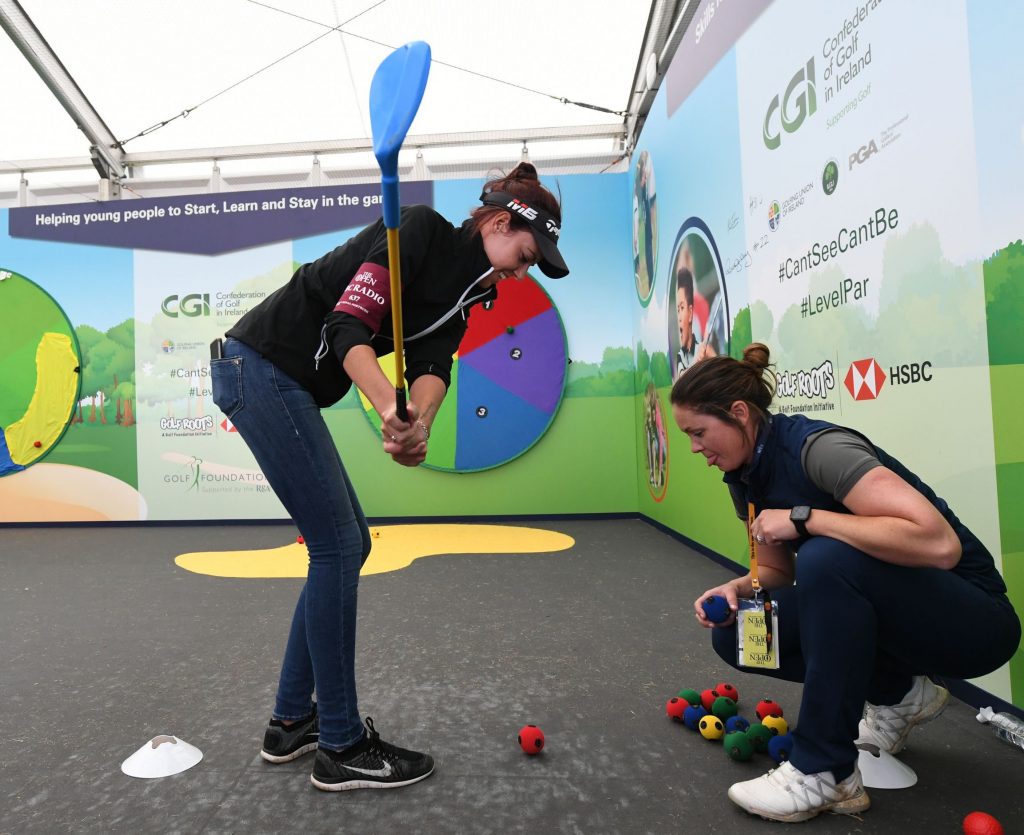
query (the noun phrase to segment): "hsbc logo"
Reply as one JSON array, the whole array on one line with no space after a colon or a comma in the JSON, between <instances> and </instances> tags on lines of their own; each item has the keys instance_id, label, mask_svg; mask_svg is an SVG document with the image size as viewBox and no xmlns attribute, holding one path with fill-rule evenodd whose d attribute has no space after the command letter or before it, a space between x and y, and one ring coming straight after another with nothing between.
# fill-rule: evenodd
<instances>
[{"instance_id":1,"label":"hsbc logo","mask_svg":"<svg viewBox=\"0 0 1024 835\"><path fill-rule=\"evenodd\" d=\"M877 398L886 380L886 374L872 357L852 362L844 380L844 385L856 401L873 400Z\"/></svg>"},{"instance_id":2,"label":"hsbc logo","mask_svg":"<svg viewBox=\"0 0 1024 835\"><path fill-rule=\"evenodd\" d=\"M507 208L509 208L516 212L528 220L535 220L538 215L537 210L534 209L522 203L516 199L512 199L507 205Z\"/></svg>"},{"instance_id":3,"label":"hsbc logo","mask_svg":"<svg viewBox=\"0 0 1024 835\"><path fill-rule=\"evenodd\" d=\"M933 378L933 363L927 360L891 366L887 375L873 358L852 362L844 380L844 385L856 401L877 399L887 379L890 386L895 386L931 382Z\"/></svg>"}]
</instances>

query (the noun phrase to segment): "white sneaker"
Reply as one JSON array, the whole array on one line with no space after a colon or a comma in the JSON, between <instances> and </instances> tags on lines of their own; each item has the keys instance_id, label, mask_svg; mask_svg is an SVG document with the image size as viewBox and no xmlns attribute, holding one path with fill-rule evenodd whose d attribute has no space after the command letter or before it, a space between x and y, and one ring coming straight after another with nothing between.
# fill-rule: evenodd
<instances>
[{"instance_id":1,"label":"white sneaker","mask_svg":"<svg viewBox=\"0 0 1024 835\"><path fill-rule=\"evenodd\" d=\"M871 804L857 767L847 779L837 784L830 771L807 775L801 772L787 760L779 767L758 778L732 785L728 792L729 798L747 812L767 819L785 822L797 822L807 820L825 811L837 814L856 814L867 810Z\"/></svg>"},{"instance_id":2,"label":"white sneaker","mask_svg":"<svg viewBox=\"0 0 1024 835\"><path fill-rule=\"evenodd\" d=\"M864 716L860 722L856 745L871 744L891 754L895 754L903 750L910 731L917 725L925 723L939 716L946 706L949 696L948 690L935 684L925 676L916 676L911 688L898 705L886 706L865 703Z\"/></svg>"}]
</instances>

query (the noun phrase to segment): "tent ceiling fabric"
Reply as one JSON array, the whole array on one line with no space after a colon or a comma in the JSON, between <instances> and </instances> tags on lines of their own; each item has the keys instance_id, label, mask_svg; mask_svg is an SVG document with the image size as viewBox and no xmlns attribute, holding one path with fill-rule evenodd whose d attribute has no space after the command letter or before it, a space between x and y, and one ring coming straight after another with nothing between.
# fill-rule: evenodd
<instances>
[{"instance_id":1,"label":"tent ceiling fabric","mask_svg":"<svg viewBox=\"0 0 1024 835\"><path fill-rule=\"evenodd\" d=\"M265 0L20 0L20 6L129 156L180 149L246 146L280 143L312 147L325 141L369 138L368 89L374 69L392 48L414 39L430 42L434 59L426 94L410 134L459 135L478 131L507 132L512 143L518 130L625 124L622 113L629 108L653 4L584 0L522 0L496 5L467 0ZM10 38L0 37L0 72L4 80L4 130L0 132L0 174L13 173L19 161L89 157L89 143ZM560 97L603 107L618 114L562 103ZM138 134L168 119L168 124L142 136Z\"/></svg>"}]
</instances>

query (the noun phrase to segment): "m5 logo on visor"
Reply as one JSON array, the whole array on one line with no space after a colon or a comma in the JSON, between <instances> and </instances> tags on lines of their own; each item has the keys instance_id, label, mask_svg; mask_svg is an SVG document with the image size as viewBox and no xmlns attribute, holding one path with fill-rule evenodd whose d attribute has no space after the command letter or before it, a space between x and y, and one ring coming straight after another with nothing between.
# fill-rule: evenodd
<instances>
[{"instance_id":1,"label":"m5 logo on visor","mask_svg":"<svg viewBox=\"0 0 1024 835\"><path fill-rule=\"evenodd\" d=\"M507 207L515 211L529 221L537 218L538 214L536 210L523 204L516 199L512 199L507 205Z\"/></svg>"}]
</instances>

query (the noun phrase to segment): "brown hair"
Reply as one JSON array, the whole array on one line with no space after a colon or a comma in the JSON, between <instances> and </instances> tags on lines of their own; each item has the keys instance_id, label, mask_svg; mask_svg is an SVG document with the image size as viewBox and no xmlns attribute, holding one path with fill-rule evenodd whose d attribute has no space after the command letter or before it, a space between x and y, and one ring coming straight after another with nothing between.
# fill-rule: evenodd
<instances>
[{"instance_id":1,"label":"brown hair","mask_svg":"<svg viewBox=\"0 0 1024 835\"><path fill-rule=\"evenodd\" d=\"M769 347L761 343L752 343L744 349L742 361L728 356L710 357L700 360L682 373L671 388L670 401L673 405L684 406L700 413L712 415L740 429L739 423L729 410L735 401L745 401L760 425L767 421L769 407L775 392L775 376L771 370Z\"/></svg>"},{"instance_id":2,"label":"brown hair","mask_svg":"<svg viewBox=\"0 0 1024 835\"><path fill-rule=\"evenodd\" d=\"M505 176L489 180L484 187L484 192L495 191L505 192L521 199L529 205L538 207L549 212L561 226L561 209L559 199L540 183L535 166L528 162L521 162ZM474 233L479 233L483 225L495 215L501 212L509 212L505 207L487 204L473 209L470 213ZM516 229L530 228L529 223L511 212L511 228Z\"/></svg>"}]
</instances>

